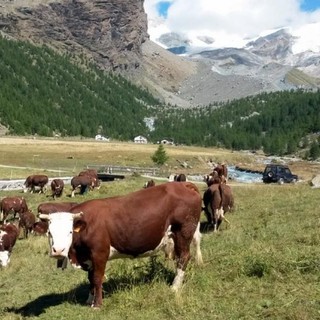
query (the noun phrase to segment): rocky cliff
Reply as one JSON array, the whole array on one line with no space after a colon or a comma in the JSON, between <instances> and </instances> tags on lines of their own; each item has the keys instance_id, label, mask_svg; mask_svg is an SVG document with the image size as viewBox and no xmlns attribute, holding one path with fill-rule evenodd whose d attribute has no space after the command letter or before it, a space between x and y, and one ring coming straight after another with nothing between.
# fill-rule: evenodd
<instances>
[{"instance_id":1,"label":"rocky cliff","mask_svg":"<svg viewBox=\"0 0 320 320\"><path fill-rule=\"evenodd\" d=\"M30 1L14 0L9 2L0 0L0 30L13 38L32 41L37 44L45 43L59 50L66 50L73 53L84 54L94 60L107 69L118 70L137 69L141 61L141 45L148 39L147 26L147 17L143 8L143 0L83 0L39 1Z\"/></svg>"}]
</instances>

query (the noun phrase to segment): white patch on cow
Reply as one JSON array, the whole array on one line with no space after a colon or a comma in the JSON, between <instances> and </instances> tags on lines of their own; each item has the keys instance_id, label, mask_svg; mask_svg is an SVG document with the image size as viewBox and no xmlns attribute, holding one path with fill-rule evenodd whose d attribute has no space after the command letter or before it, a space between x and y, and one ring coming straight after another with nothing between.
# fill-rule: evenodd
<instances>
[{"instance_id":1,"label":"white patch on cow","mask_svg":"<svg viewBox=\"0 0 320 320\"><path fill-rule=\"evenodd\" d=\"M0 266L5 267L7 267L10 261L10 255L9 251L0 251Z\"/></svg>"},{"instance_id":2,"label":"white patch on cow","mask_svg":"<svg viewBox=\"0 0 320 320\"><path fill-rule=\"evenodd\" d=\"M49 216L49 226L48 230L50 249L50 256L56 258L67 257L70 247L72 243L73 225L73 215L68 212L60 212L56 213L51 213Z\"/></svg>"},{"instance_id":3,"label":"white patch on cow","mask_svg":"<svg viewBox=\"0 0 320 320\"><path fill-rule=\"evenodd\" d=\"M194 234L192 242L195 247L196 251L196 255L195 260L196 258L196 263L199 265L203 264L203 259L202 257L201 248L200 246L201 240L200 223L198 223L197 228Z\"/></svg>"},{"instance_id":4,"label":"white patch on cow","mask_svg":"<svg viewBox=\"0 0 320 320\"><path fill-rule=\"evenodd\" d=\"M176 292L181 288L183 281L185 273L185 271L182 271L184 270L178 268L177 271L176 275L173 282L172 287L171 285L172 290Z\"/></svg>"},{"instance_id":5,"label":"white patch on cow","mask_svg":"<svg viewBox=\"0 0 320 320\"><path fill-rule=\"evenodd\" d=\"M153 250L148 251L141 254L137 256L135 256L124 254L120 252L116 249L114 247L110 246L110 251L108 260L118 259L127 258L133 259L134 258L139 258L148 257L154 255L161 250L162 250L169 253L173 247L174 245L172 237L171 226L169 226L158 246Z\"/></svg>"}]
</instances>

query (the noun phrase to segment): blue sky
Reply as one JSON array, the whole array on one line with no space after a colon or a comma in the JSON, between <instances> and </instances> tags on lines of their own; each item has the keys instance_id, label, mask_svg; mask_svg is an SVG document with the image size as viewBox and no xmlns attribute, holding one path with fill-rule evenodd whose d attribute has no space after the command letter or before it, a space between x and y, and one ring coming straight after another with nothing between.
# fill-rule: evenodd
<instances>
[{"instance_id":1,"label":"blue sky","mask_svg":"<svg viewBox=\"0 0 320 320\"><path fill-rule=\"evenodd\" d=\"M299 48L296 47L297 52L306 48L313 50L317 50L319 41L314 39L320 39L320 0L207 0L144 0L144 6L149 19L148 30L151 40L156 41L161 34L172 32L179 34L188 39L205 38L215 47L224 47L228 46L241 47L247 43L249 39L253 39L283 28L289 28L295 36L300 37L309 38L307 43L301 44Z\"/></svg>"},{"instance_id":2,"label":"blue sky","mask_svg":"<svg viewBox=\"0 0 320 320\"><path fill-rule=\"evenodd\" d=\"M305 11L312 11L320 8L320 0L304 0L301 5L301 9Z\"/></svg>"}]
</instances>

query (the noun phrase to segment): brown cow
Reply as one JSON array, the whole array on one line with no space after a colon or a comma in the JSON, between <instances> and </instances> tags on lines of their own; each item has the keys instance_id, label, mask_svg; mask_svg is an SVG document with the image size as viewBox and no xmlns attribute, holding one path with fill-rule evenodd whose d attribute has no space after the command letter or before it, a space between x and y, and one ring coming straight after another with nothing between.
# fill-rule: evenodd
<instances>
[{"instance_id":1,"label":"brown cow","mask_svg":"<svg viewBox=\"0 0 320 320\"><path fill-rule=\"evenodd\" d=\"M20 213L28 210L28 207L25 199L22 197L12 196L14 197L6 197L2 199L1 204L1 208L0 213L1 218L0 220L6 222L7 217L10 212L12 212L15 218L17 213L20 214Z\"/></svg>"},{"instance_id":2,"label":"brown cow","mask_svg":"<svg viewBox=\"0 0 320 320\"><path fill-rule=\"evenodd\" d=\"M56 197L61 197L63 192L64 186L64 181L61 179L53 179L51 183L52 198L53 196L54 200Z\"/></svg>"},{"instance_id":3,"label":"brown cow","mask_svg":"<svg viewBox=\"0 0 320 320\"><path fill-rule=\"evenodd\" d=\"M119 258L135 258L148 256L158 250L166 248L168 243L174 242L174 248L177 266L177 271L172 287L175 292L181 287L185 271L190 257L190 243L196 244L196 258L198 263L202 262L200 246L200 231L201 197L198 189L194 184L186 182L172 182L145 189L141 189L128 195L101 199L88 200L72 208L69 213L55 213L45 216L40 214L40 218L49 218L50 256L59 259L65 259L68 255L74 263L78 264L87 271L90 284L89 296L87 302L93 307L100 307L102 303L102 282L104 278L106 264L108 260ZM70 234L72 227L74 232Z\"/></svg>"},{"instance_id":4,"label":"brown cow","mask_svg":"<svg viewBox=\"0 0 320 320\"><path fill-rule=\"evenodd\" d=\"M153 179L152 179L148 181L144 184L143 188L149 188L155 186L155 183Z\"/></svg>"},{"instance_id":5,"label":"brown cow","mask_svg":"<svg viewBox=\"0 0 320 320\"><path fill-rule=\"evenodd\" d=\"M225 179L226 182L228 179L228 169L226 165L224 164L219 164L212 170L217 172L219 177L222 177L222 175Z\"/></svg>"},{"instance_id":6,"label":"brown cow","mask_svg":"<svg viewBox=\"0 0 320 320\"><path fill-rule=\"evenodd\" d=\"M70 209L74 206L78 204L77 202L57 202L59 203L53 202L45 202L39 204L37 210L39 215L40 214L48 214L58 212L69 212Z\"/></svg>"},{"instance_id":7,"label":"brown cow","mask_svg":"<svg viewBox=\"0 0 320 320\"><path fill-rule=\"evenodd\" d=\"M228 223L230 222L225 218L224 214L232 210L234 204L234 200L232 192L230 186L223 183L213 183L203 194L204 211L208 221L208 224L213 226L214 231L217 231L222 221L224 220Z\"/></svg>"},{"instance_id":8,"label":"brown cow","mask_svg":"<svg viewBox=\"0 0 320 320\"><path fill-rule=\"evenodd\" d=\"M46 191L46 185L47 185L49 180L47 175L32 175L28 176L24 184L25 186L24 192L27 192L28 190L32 193L35 192L36 188L39 188L39 193L45 193Z\"/></svg>"},{"instance_id":9,"label":"brown cow","mask_svg":"<svg viewBox=\"0 0 320 320\"><path fill-rule=\"evenodd\" d=\"M28 238L29 233L31 233L33 229L33 226L35 222L35 215L31 212L33 211L30 210L20 213L19 222L19 228L22 228L24 232L24 237L25 239Z\"/></svg>"},{"instance_id":10,"label":"brown cow","mask_svg":"<svg viewBox=\"0 0 320 320\"><path fill-rule=\"evenodd\" d=\"M5 224L0 227L0 266L4 267L8 266L13 248L19 235L19 231L17 227L13 224L11 223L7 223L9 224Z\"/></svg>"},{"instance_id":11,"label":"brown cow","mask_svg":"<svg viewBox=\"0 0 320 320\"><path fill-rule=\"evenodd\" d=\"M48 221L38 221L33 224L31 233L33 233L35 235L43 235L47 233L48 229Z\"/></svg>"},{"instance_id":12,"label":"brown cow","mask_svg":"<svg viewBox=\"0 0 320 320\"><path fill-rule=\"evenodd\" d=\"M75 190L78 188L80 188L80 194L82 195L90 190L94 188L96 180L94 177L85 175L81 175L83 176L76 176L71 179L71 186L72 188L71 197L74 197L75 195Z\"/></svg>"},{"instance_id":13,"label":"brown cow","mask_svg":"<svg viewBox=\"0 0 320 320\"><path fill-rule=\"evenodd\" d=\"M101 182L98 178L98 175L97 170L93 169L87 169L82 171L77 175L80 176L88 176L94 178L94 187L98 189L100 188Z\"/></svg>"}]
</instances>

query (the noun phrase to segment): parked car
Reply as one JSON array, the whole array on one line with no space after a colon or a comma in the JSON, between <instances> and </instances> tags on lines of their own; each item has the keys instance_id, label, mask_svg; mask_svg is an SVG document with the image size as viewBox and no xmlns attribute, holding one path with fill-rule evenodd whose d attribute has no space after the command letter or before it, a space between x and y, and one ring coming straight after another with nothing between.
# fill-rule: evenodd
<instances>
[{"instance_id":1,"label":"parked car","mask_svg":"<svg viewBox=\"0 0 320 320\"><path fill-rule=\"evenodd\" d=\"M275 182L280 184L287 183L294 183L298 181L298 176L292 173L288 166L284 165L274 164L268 164L265 168L262 179L264 183L270 183Z\"/></svg>"}]
</instances>

